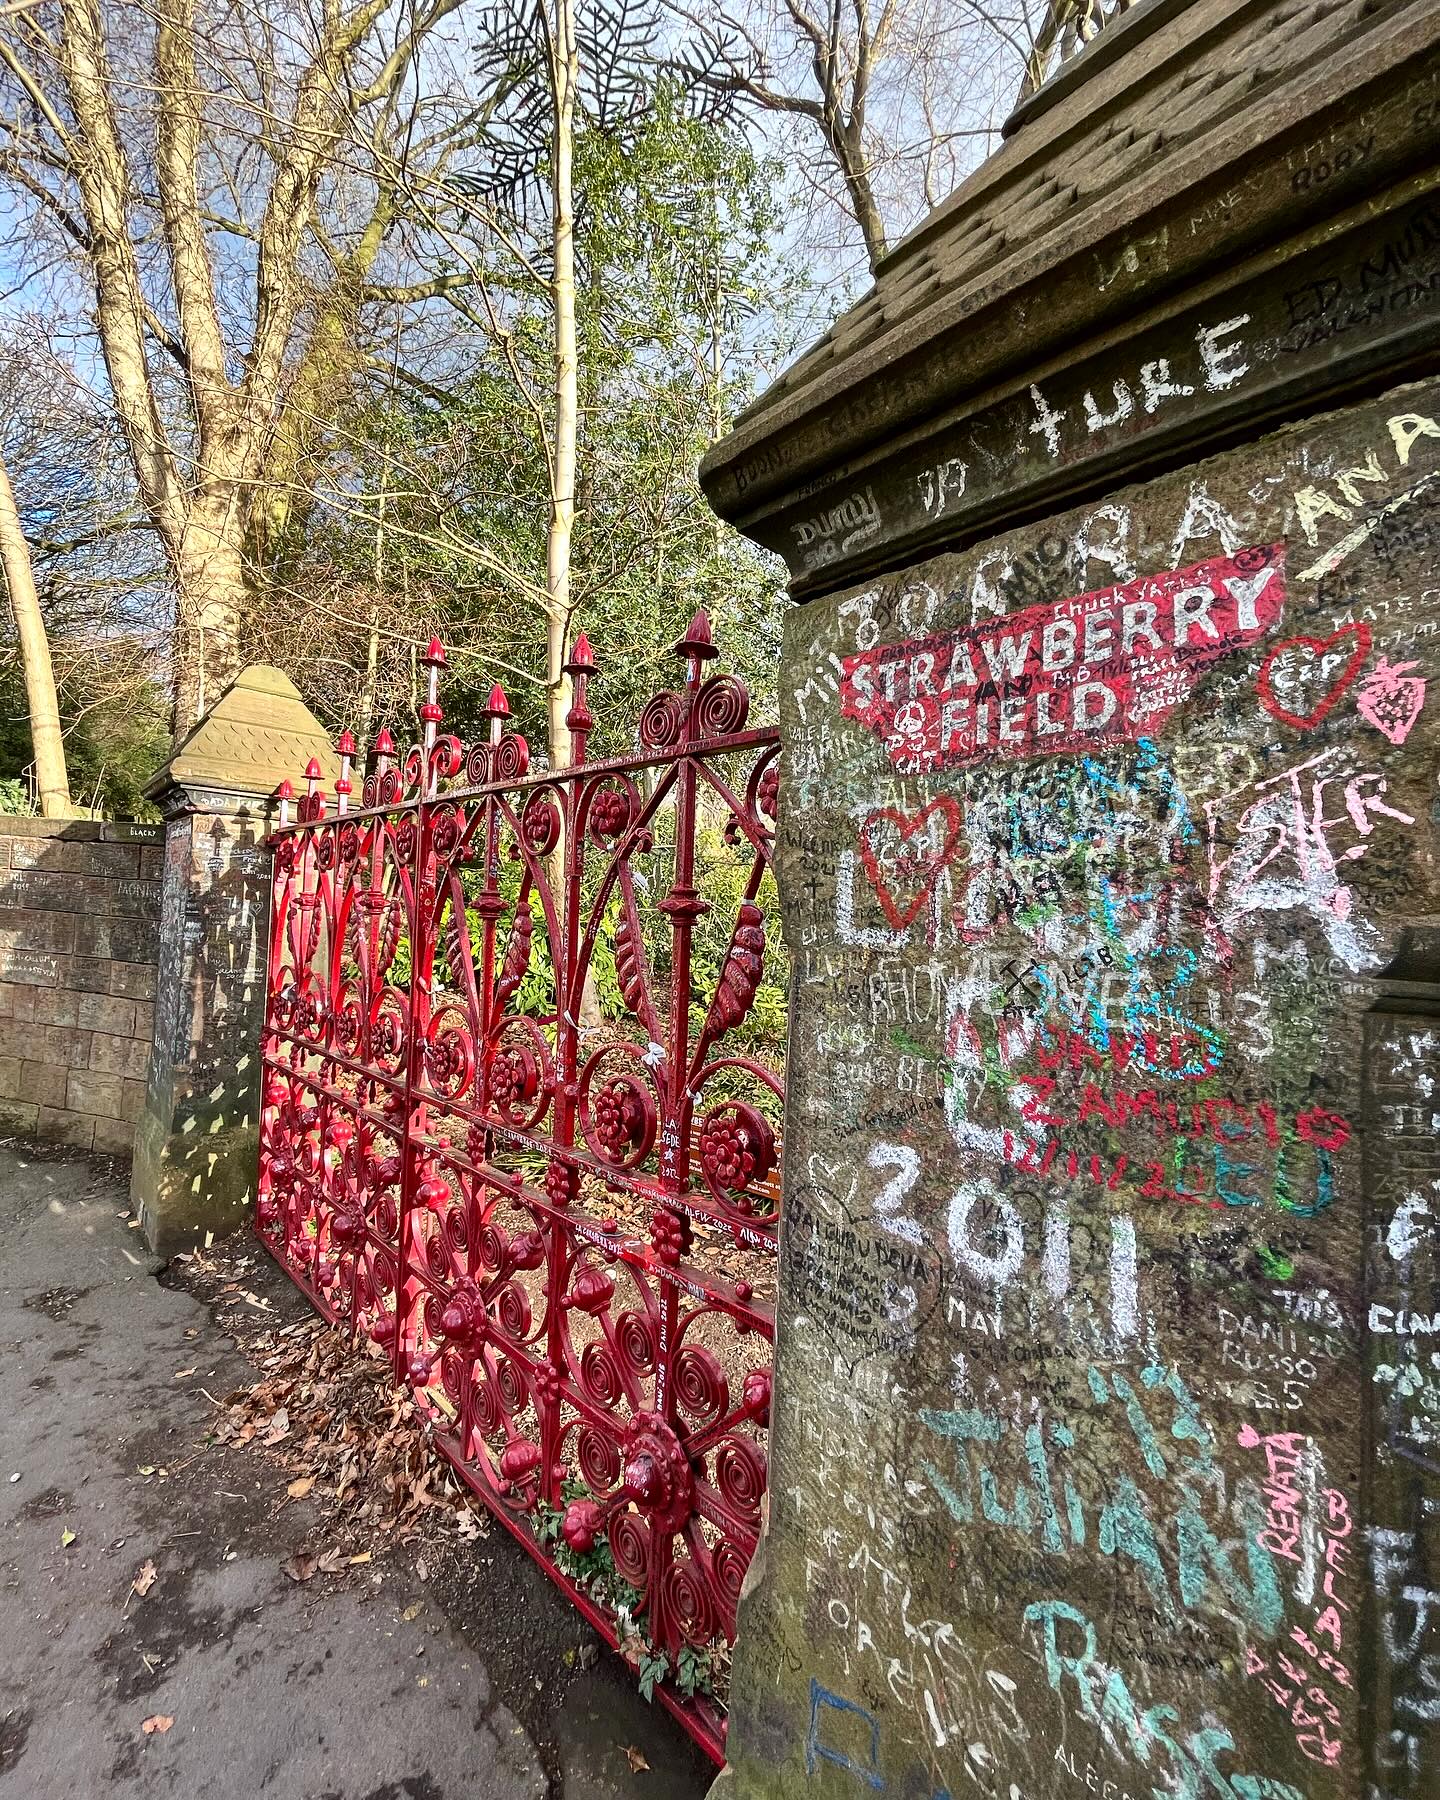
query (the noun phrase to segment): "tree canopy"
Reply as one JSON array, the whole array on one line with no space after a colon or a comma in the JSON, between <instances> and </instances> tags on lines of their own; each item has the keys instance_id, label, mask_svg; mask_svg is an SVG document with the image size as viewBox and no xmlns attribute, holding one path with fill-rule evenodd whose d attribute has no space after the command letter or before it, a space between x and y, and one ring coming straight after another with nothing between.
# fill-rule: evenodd
<instances>
[{"instance_id":1,"label":"tree canopy","mask_svg":"<svg viewBox=\"0 0 1440 1800\"><path fill-rule=\"evenodd\" d=\"M76 804L133 810L145 763L207 707L242 660L283 665L331 729L414 731L423 644L437 633L451 651L447 698L456 729L471 729L497 676L533 742L564 758L564 647L583 626L603 667L605 725L623 740L648 692L671 678L665 651L700 604L763 696L773 663L783 585L778 566L712 517L694 479L702 451L854 289L853 246L872 256L981 154L996 121L995 20L902 0L835 18L835 56L809 78L844 83L852 129L800 140L773 129L781 87L806 101L785 116L810 130L815 108L782 27L806 40L814 21L803 7L693 19L658 0L286 0L38 0L0 15L0 160L12 288L0 383L26 400L10 408L3 449L32 563ZM18 635L0 674L26 720L42 716ZM0 778L27 780L34 746L17 730L0 743ZM817 239L815 194L834 196L841 228ZM969 82L936 111L941 63Z\"/></svg>"}]
</instances>

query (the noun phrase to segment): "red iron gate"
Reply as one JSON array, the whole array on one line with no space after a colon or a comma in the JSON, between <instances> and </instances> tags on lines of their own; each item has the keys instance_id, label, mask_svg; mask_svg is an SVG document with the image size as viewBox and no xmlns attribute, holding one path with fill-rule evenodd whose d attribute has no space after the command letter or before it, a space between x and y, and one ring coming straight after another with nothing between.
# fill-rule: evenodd
<instances>
[{"instance_id":1,"label":"red iron gate","mask_svg":"<svg viewBox=\"0 0 1440 1800\"><path fill-rule=\"evenodd\" d=\"M677 646L685 682L645 705L636 754L587 763L593 659L583 635L572 650L571 768L533 773L498 684L490 695L488 740L468 747L440 732L440 645L430 645L423 741L398 757L387 732L376 739L359 806L351 806L355 743L345 734L332 809L314 764L292 819L287 783L275 835L257 1225L263 1241L323 1315L384 1347L457 1470L718 1761L723 1755L725 1675L741 1580L755 1547L766 1476L778 1184L780 1059L756 1039L773 906L770 864L778 783L777 732L747 729L748 693L738 677L705 672L716 653L703 612Z\"/></svg>"}]
</instances>

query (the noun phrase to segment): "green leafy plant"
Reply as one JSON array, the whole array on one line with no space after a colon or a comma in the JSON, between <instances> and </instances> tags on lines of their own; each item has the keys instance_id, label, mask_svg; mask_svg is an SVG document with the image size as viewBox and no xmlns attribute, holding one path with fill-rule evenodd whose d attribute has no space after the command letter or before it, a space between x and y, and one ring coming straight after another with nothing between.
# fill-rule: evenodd
<instances>
[{"instance_id":1,"label":"green leafy plant","mask_svg":"<svg viewBox=\"0 0 1440 1800\"><path fill-rule=\"evenodd\" d=\"M30 816L35 810L27 784L19 778L2 778L0 782L0 815L15 816Z\"/></svg>"},{"instance_id":2,"label":"green leafy plant","mask_svg":"<svg viewBox=\"0 0 1440 1800\"><path fill-rule=\"evenodd\" d=\"M653 1641L647 1619L639 1612L644 1596L618 1573L607 1538L602 1533L588 1552L573 1551L563 1538L564 1505L592 1497L586 1484L573 1476L562 1484L560 1506L538 1499L532 1513L532 1529L538 1543L549 1551L557 1569L612 1613L621 1654L637 1669L639 1691L649 1703L659 1682L671 1677L677 1690L687 1698L714 1693L715 1650L711 1647L682 1646L673 1664L667 1652Z\"/></svg>"},{"instance_id":3,"label":"green leafy plant","mask_svg":"<svg viewBox=\"0 0 1440 1800\"><path fill-rule=\"evenodd\" d=\"M664 1651L651 1648L641 1655L638 1673L638 1684L641 1695L648 1702L653 1701L654 1690L670 1671L669 1659Z\"/></svg>"},{"instance_id":4,"label":"green leafy plant","mask_svg":"<svg viewBox=\"0 0 1440 1800\"><path fill-rule=\"evenodd\" d=\"M686 1644L679 1650L674 1673L674 1683L678 1691L687 1698L694 1698L697 1693L709 1694L713 1692L713 1656L711 1650Z\"/></svg>"}]
</instances>

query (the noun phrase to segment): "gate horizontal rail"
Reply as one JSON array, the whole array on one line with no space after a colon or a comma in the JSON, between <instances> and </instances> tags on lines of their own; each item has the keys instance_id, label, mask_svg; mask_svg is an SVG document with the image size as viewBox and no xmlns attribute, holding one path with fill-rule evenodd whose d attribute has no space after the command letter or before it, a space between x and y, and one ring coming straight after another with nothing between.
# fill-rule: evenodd
<instances>
[{"instance_id":1,"label":"gate horizontal rail","mask_svg":"<svg viewBox=\"0 0 1440 1800\"><path fill-rule=\"evenodd\" d=\"M587 762L593 658L582 634L571 651L570 766L535 770L498 684L489 696L486 740L469 746L440 732L441 645L429 646L422 740L401 754L382 731L352 808L356 745L344 734L332 808L313 762L300 800L282 785L273 872L257 1215L259 1236L324 1317L381 1347L459 1473L717 1761L723 1759L725 1686L738 1594L758 1536L767 1472L783 1062L784 987L771 866L778 787L778 733L747 728L749 694L737 676L706 672L717 652L703 611L675 647L685 678L642 709L638 753Z\"/></svg>"}]
</instances>

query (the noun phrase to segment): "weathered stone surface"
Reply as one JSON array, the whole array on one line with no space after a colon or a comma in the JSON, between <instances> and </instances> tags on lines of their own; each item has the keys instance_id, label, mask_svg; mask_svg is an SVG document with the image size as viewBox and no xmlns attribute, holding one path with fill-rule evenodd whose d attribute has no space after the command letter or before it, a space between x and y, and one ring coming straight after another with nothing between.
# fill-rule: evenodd
<instances>
[{"instance_id":1,"label":"weathered stone surface","mask_svg":"<svg viewBox=\"0 0 1440 1800\"><path fill-rule=\"evenodd\" d=\"M93 1148L95 1119L88 1115L41 1105L36 1114L33 1129L42 1137L88 1152Z\"/></svg>"},{"instance_id":2,"label":"weathered stone surface","mask_svg":"<svg viewBox=\"0 0 1440 1800\"><path fill-rule=\"evenodd\" d=\"M899 1795L907 1799L1428 1800L1440 1762L1440 910L1436 850L1440 384L1440 327L1440 13L1404 2L1302 6L1157 0L1025 108L1008 143L881 265L875 286L707 455L701 477L717 511L787 557L797 600L785 637L780 885L794 968L768 1533L748 1580L733 1675L728 1797Z\"/></svg>"},{"instance_id":3,"label":"weathered stone surface","mask_svg":"<svg viewBox=\"0 0 1440 1800\"><path fill-rule=\"evenodd\" d=\"M1440 1078L1435 557L1440 541L1440 383L1416 385L793 611L786 623L781 705L786 754L778 865L794 974L769 1535L736 1650L730 1791L746 1796L892 1794L1034 1800L1091 1792L1419 1800L1429 1791L1440 1711L1440 1367L1440 1149L1434 1098Z\"/></svg>"},{"instance_id":4,"label":"weathered stone surface","mask_svg":"<svg viewBox=\"0 0 1440 1800\"><path fill-rule=\"evenodd\" d=\"M134 1001L105 994L87 992L77 997L75 1022L83 1030L128 1036L133 1035L136 1025L136 1005Z\"/></svg>"},{"instance_id":5,"label":"weathered stone surface","mask_svg":"<svg viewBox=\"0 0 1440 1800\"><path fill-rule=\"evenodd\" d=\"M153 964L131 963L112 961L108 965L109 989L111 993L149 1002L153 1002L156 990L156 971Z\"/></svg>"},{"instance_id":6,"label":"weathered stone surface","mask_svg":"<svg viewBox=\"0 0 1440 1800\"><path fill-rule=\"evenodd\" d=\"M5 1100L0 1102L0 1130L19 1135L29 1135L37 1129L39 1111L38 1106Z\"/></svg>"},{"instance_id":7,"label":"weathered stone surface","mask_svg":"<svg viewBox=\"0 0 1440 1800\"><path fill-rule=\"evenodd\" d=\"M259 1033L263 1013L269 907L269 857L264 845L275 788L316 757L332 781L339 762L290 681L274 669L246 669L147 787L167 817L152 1053L136 1139L131 1190L148 1243L166 1255L193 1246L208 1231L225 1232L243 1223L252 1198L257 1156ZM149 1011L146 1002L111 1001Z\"/></svg>"},{"instance_id":8,"label":"weathered stone surface","mask_svg":"<svg viewBox=\"0 0 1440 1800\"><path fill-rule=\"evenodd\" d=\"M71 1072L68 1066L27 1061L21 1065L17 1097L23 1101L31 1101L48 1107L63 1108L66 1103L67 1083Z\"/></svg>"},{"instance_id":9,"label":"weathered stone surface","mask_svg":"<svg viewBox=\"0 0 1440 1800\"><path fill-rule=\"evenodd\" d=\"M97 1071L92 1068L71 1070L67 1081L66 1104L71 1111L88 1114L92 1117L119 1118L124 1114L125 1086L123 1077L117 1074Z\"/></svg>"},{"instance_id":10,"label":"weathered stone surface","mask_svg":"<svg viewBox=\"0 0 1440 1800\"><path fill-rule=\"evenodd\" d=\"M89 1067L96 1070L144 1080L147 1074L151 1045L148 1037L109 1036L96 1031L90 1043Z\"/></svg>"},{"instance_id":11,"label":"weathered stone surface","mask_svg":"<svg viewBox=\"0 0 1440 1800\"><path fill-rule=\"evenodd\" d=\"M0 978L6 981L43 980L47 982L54 980L55 957L76 949L78 921L71 915L7 908L0 912ZM35 969L48 970L48 974L31 974Z\"/></svg>"},{"instance_id":12,"label":"weathered stone surface","mask_svg":"<svg viewBox=\"0 0 1440 1800\"><path fill-rule=\"evenodd\" d=\"M70 1072L94 1069L108 1078L141 1074L148 1057L157 931L152 883L144 879L143 859L158 854L159 826L76 820L56 820L0 818L0 1015L24 1072L17 1078L21 1099L31 1108L27 1121L11 1121L10 1130L55 1131L69 1144L92 1143L74 1119L84 1114L85 1081L71 1089ZM90 1115L114 1122L115 1092L104 1082L93 1093L106 1111ZM111 1130L97 1147L114 1152L120 1137ZM111 957L118 949L131 959L117 965Z\"/></svg>"},{"instance_id":13,"label":"weathered stone surface","mask_svg":"<svg viewBox=\"0 0 1440 1800\"><path fill-rule=\"evenodd\" d=\"M31 996L31 1018L40 1023L74 1027L77 1023L82 993L69 988L36 987ZM73 977L74 967L72 962L71 973Z\"/></svg>"}]
</instances>

